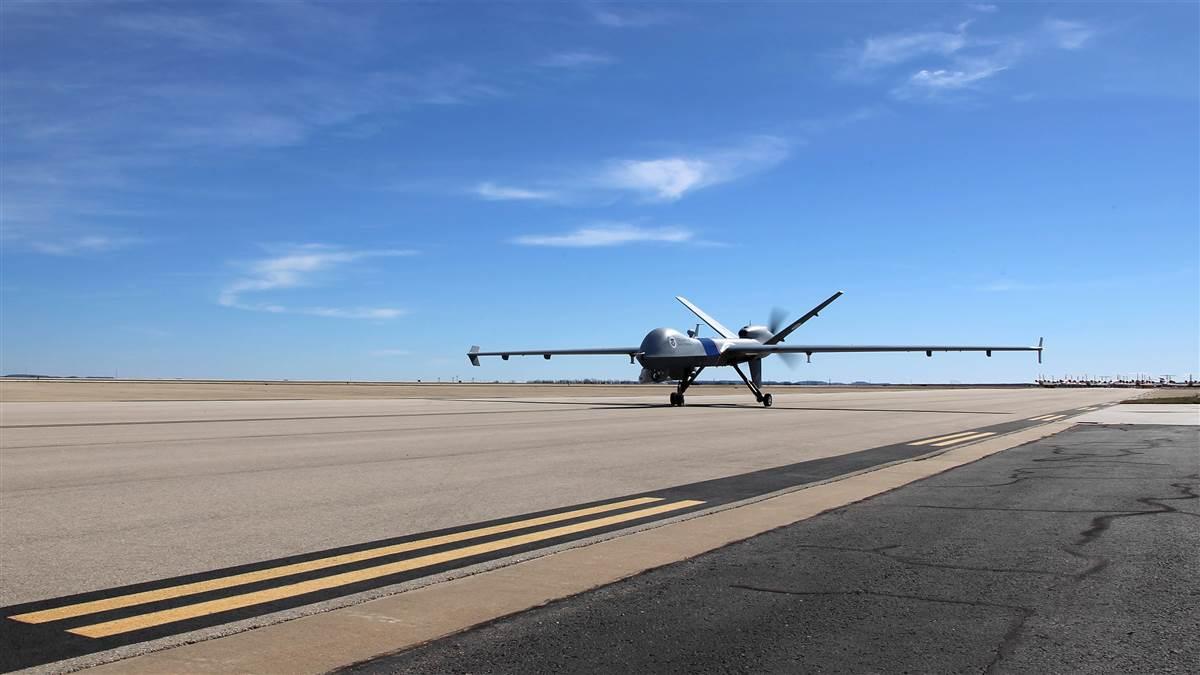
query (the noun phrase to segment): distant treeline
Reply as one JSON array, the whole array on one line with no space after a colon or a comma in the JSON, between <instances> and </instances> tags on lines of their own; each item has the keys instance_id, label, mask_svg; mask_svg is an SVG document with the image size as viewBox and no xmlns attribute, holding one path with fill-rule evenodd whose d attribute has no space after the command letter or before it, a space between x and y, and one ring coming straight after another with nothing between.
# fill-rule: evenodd
<instances>
[{"instance_id":1,"label":"distant treeline","mask_svg":"<svg viewBox=\"0 0 1200 675\"><path fill-rule=\"evenodd\" d=\"M14 373L1 376L7 378L34 379L116 379L112 376L56 376L33 374L24 374Z\"/></svg>"}]
</instances>

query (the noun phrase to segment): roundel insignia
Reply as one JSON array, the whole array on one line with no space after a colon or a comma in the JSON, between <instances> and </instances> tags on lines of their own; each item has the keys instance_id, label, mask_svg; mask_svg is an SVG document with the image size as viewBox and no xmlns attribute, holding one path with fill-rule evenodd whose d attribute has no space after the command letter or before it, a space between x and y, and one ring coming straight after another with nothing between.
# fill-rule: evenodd
<instances>
[{"instance_id":1,"label":"roundel insignia","mask_svg":"<svg viewBox=\"0 0 1200 675\"><path fill-rule=\"evenodd\" d=\"M673 349L677 348L677 341L675 337L673 336L669 336L668 341L670 345L671 348Z\"/></svg>"}]
</instances>

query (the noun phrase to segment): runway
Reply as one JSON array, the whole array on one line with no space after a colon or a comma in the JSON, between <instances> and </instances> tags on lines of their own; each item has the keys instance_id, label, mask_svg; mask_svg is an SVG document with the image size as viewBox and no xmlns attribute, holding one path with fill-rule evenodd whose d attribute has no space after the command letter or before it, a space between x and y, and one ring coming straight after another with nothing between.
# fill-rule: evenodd
<instances>
[{"instance_id":1,"label":"runway","mask_svg":"<svg viewBox=\"0 0 1200 675\"><path fill-rule=\"evenodd\" d=\"M1126 397L1128 392L1105 390L961 389L824 393L779 392L774 409L759 408L745 395L691 396L686 408L670 408L658 397L510 397L332 401L42 402L0 404L3 438L0 459L0 546L4 547L0 604L52 607L67 595L113 596L111 589L137 584L156 589L173 577L226 578L230 568L260 570L482 527L551 518L529 534L554 533L459 556L512 554L572 537L605 532L811 478L836 474L870 462L891 461L1067 416ZM509 534L492 532L488 541L508 541ZM80 627L106 622L83 617Z\"/></svg>"}]
</instances>

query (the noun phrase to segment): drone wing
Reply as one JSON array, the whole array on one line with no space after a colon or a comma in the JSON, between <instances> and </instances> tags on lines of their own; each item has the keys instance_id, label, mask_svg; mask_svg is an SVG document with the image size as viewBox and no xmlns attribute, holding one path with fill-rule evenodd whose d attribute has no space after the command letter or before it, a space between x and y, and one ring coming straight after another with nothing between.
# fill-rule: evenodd
<instances>
[{"instance_id":1,"label":"drone wing","mask_svg":"<svg viewBox=\"0 0 1200 675\"><path fill-rule=\"evenodd\" d=\"M556 355L627 355L632 361L641 351L640 347L588 348L584 349L530 350L518 350L482 352L478 346L472 346L467 355L473 366L479 366L479 356L499 356L504 360L508 360L512 356L541 356L547 360Z\"/></svg>"},{"instance_id":2,"label":"drone wing","mask_svg":"<svg viewBox=\"0 0 1200 675\"><path fill-rule=\"evenodd\" d=\"M731 344L722 353L761 357L773 354L802 353L810 356L816 353L860 353L883 352L925 352L928 357L934 352L985 352L989 357L993 351L1037 351L1040 364L1044 341L1040 338L1037 346L969 346L947 345L795 345L773 344Z\"/></svg>"},{"instance_id":3,"label":"drone wing","mask_svg":"<svg viewBox=\"0 0 1200 675\"><path fill-rule=\"evenodd\" d=\"M842 290L837 292L794 322L778 332L765 342L770 345L782 343L786 337L795 330L811 319L819 315L819 312L843 295Z\"/></svg>"},{"instance_id":4,"label":"drone wing","mask_svg":"<svg viewBox=\"0 0 1200 675\"><path fill-rule=\"evenodd\" d=\"M729 339L737 338L738 335L710 316L698 307L682 296L676 296L676 299L691 311L699 318L712 328L716 332L723 337Z\"/></svg>"}]
</instances>

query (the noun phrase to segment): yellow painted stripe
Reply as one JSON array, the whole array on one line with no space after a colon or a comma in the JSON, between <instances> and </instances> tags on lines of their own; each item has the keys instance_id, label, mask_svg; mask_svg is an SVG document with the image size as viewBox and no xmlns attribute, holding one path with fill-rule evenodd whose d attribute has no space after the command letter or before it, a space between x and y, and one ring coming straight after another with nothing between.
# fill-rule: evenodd
<instances>
[{"instance_id":1,"label":"yellow painted stripe","mask_svg":"<svg viewBox=\"0 0 1200 675\"><path fill-rule=\"evenodd\" d=\"M683 500L598 519L442 552L278 587L110 621L71 629L67 632L92 638L99 638L256 605L370 580L425 567L595 529L703 504L697 500Z\"/></svg>"},{"instance_id":2,"label":"yellow painted stripe","mask_svg":"<svg viewBox=\"0 0 1200 675\"><path fill-rule=\"evenodd\" d=\"M323 558L169 587L16 615L8 618L27 623L41 623L232 587L416 550L558 522L661 501L660 497L642 497L493 526L469 530Z\"/></svg>"},{"instance_id":3,"label":"yellow painted stripe","mask_svg":"<svg viewBox=\"0 0 1200 675\"><path fill-rule=\"evenodd\" d=\"M1059 414L1061 415L1053 415L1048 417L1043 421L1054 421L1065 417L1068 415Z\"/></svg>"},{"instance_id":4,"label":"yellow painted stripe","mask_svg":"<svg viewBox=\"0 0 1200 675\"><path fill-rule=\"evenodd\" d=\"M950 445L963 442L978 440L995 434L995 432L979 432L971 435L933 444L933 447L938 447Z\"/></svg>"},{"instance_id":5,"label":"yellow painted stripe","mask_svg":"<svg viewBox=\"0 0 1200 675\"><path fill-rule=\"evenodd\" d=\"M910 443L908 445L913 446L926 445L953 438L962 436L966 436L978 432L972 431L968 431L926 439Z\"/></svg>"},{"instance_id":6,"label":"yellow painted stripe","mask_svg":"<svg viewBox=\"0 0 1200 675\"><path fill-rule=\"evenodd\" d=\"M1030 421L1044 421L1045 418L1049 417L1049 415L1042 415L1035 417L1029 418Z\"/></svg>"}]
</instances>

